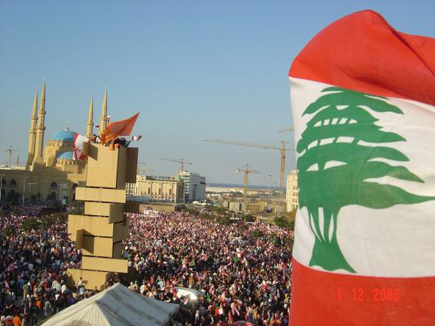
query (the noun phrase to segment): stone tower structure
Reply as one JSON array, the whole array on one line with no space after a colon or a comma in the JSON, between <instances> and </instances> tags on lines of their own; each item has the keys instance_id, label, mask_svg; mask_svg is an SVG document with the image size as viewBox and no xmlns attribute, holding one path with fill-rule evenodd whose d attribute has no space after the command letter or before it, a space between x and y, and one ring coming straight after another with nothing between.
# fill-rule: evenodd
<instances>
[{"instance_id":1,"label":"stone tower structure","mask_svg":"<svg viewBox=\"0 0 435 326\"><path fill-rule=\"evenodd\" d=\"M124 212L139 212L139 203L126 202L126 183L136 183L138 148L127 148L122 146L112 151L105 145L89 143L86 152L88 156L86 187L77 187L76 192L76 199L85 201L84 210L84 215L69 215L68 222L68 231L71 235L71 239L76 242L76 247L82 249L82 260L81 269L69 269L68 272L76 285L81 277L86 289L103 290L106 283L113 273L128 273L128 261L122 258L122 241L128 237L129 231Z\"/></svg>"}]
</instances>

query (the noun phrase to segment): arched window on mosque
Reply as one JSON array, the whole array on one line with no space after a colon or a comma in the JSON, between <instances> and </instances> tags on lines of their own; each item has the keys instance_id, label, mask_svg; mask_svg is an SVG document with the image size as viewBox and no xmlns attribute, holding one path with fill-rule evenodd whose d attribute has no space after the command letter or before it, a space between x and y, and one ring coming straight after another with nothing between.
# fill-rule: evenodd
<instances>
[{"instance_id":1,"label":"arched window on mosque","mask_svg":"<svg viewBox=\"0 0 435 326\"><path fill-rule=\"evenodd\" d=\"M10 187L16 187L17 185L16 181L13 179L10 181Z\"/></svg>"},{"instance_id":2,"label":"arched window on mosque","mask_svg":"<svg viewBox=\"0 0 435 326\"><path fill-rule=\"evenodd\" d=\"M50 189L53 190L57 190L58 186L56 182L52 182L50 186Z\"/></svg>"},{"instance_id":3,"label":"arched window on mosque","mask_svg":"<svg viewBox=\"0 0 435 326\"><path fill-rule=\"evenodd\" d=\"M7 184L7 182L3 177L2 179L2 185L4 188Z\"/></svg>"}]
</instances>

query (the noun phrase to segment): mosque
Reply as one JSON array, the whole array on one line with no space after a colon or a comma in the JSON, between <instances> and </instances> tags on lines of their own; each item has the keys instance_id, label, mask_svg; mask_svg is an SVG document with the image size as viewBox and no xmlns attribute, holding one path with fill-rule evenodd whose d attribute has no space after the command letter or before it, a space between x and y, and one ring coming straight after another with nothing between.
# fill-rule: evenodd
<instances>
[{"instance_id":1,"label":"mosque","mask_svg":"<svg viewBox=\"0 0 435 326\"><path fill-rule=\"evenodd\" d=\"M28 146L28 157L25 167L14 167L0 168L0 201L6 201L18 203L27 200L59 200L65 203L75 199L75 187L80 186L85 186L86 174L86 161L74 160L74 141L76 133L68 129L56 132L46 143L44 148L45 118L46 85L44 80L38 110L38 92L35 93L31 115ZM104 130L108 122L107 109L107 88L104 95L100 122L100 130ZM89 140L93 133L93 97L91 99L86 131L86 136Z\"/></svg>"}]
</instances>

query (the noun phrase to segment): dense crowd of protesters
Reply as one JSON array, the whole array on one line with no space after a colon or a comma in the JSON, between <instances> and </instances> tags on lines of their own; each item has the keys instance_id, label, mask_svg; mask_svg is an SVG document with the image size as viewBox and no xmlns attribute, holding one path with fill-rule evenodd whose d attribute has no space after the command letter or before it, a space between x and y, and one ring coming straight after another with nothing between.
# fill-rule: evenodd
<instances>
[{"instance_id":1,"label":"dense crowd of protesters","mask_svg":"<svg viewBox=\"0 0 435 326\"><path fill-rule=\"evenodd\" d=\"M184 212L161 213L147 211L143 214L132 214L128 216L131 237L124 241L124 256L136 271L136 279L130 283L129 288L143 295L168 302L181 304L179 319L181 324L200 325L231 323L241 320L257 325L287 325L291 283L290 274L290 250L288 242L292 235L291 231L267 224L238 222L219 224L209 214L207 219ZM0 230L11 230L0 234L0 325L32 325L93 294L80 283L67 287L66 268L79 268L81 256L66 232L66 221L58 221L43 228L35 229L23 228L24 220L35 219L42 220L38 216L41 205L34 205L11 211L0 219ZM196 301L180 295L179 287L191 289L196 295Z\"/></svg>"},{"instance_id":2,"label":"dense crowd of protesters","mask_svg":"<svg viewBox=\"0 0 435 326\"><path fill-rule=\"evenodd\" d=\"M200 325L206 325L220 321L231 322L243 320L260 325L287 325L290 282L290 250L286 239L289 235L287 231L274 226L259 223L218 225L213 221L193 217L186 213L178 213L151 213L147 216L142 214L132 214L129 219L131 233L126 245L128 259L138 272L139 280L138 291L147 296L170 302L181 302L183 308L191 314L191 322ZM201 292L199 300L193 303L187 299L179 300L175 287L192 288Z\"/></svg>"},{"instance_id":3,"label":"dense crowd of protesters","mask_svg":"<svg viewBox=\"0 0 435 326\"><path fill-rule=\"evenodd\" d=\"M26 231L23 230L24 220L39 220L38 215L43 206L38 204L14 209L0 217L0 325L34 325L39 321L48 317L68 306L85 297L84 288L80 289L81 293L67 288L65 281L65 272L68 267L75 268L80 267L80 256L73 243L68 238L65 221L49 225L44 229L39 228Z\"/></svg>"}]
</instances>

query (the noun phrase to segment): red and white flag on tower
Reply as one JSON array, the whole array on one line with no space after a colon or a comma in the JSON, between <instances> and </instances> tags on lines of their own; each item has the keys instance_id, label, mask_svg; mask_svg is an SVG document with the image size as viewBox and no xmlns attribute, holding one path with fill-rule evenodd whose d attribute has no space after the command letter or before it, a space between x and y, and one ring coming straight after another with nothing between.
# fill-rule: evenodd
<instances>
[{"instance_id":1,"label":"red and white flag on tower","mask_svg":"<svg viewBox=\"0 0 435 326\"><path fill-rule=\"evenodd\" d=\"M89 140L87 138L80 134L76 133L74 133L74 159L77 160L83 160L87 157L86 156L84 153L84 144L89 142Z\"/></svg>"},{"instance_id":2,"label":"red and white flag on tower","mask_svg":"<svg viewBox=\"0 0 435 326\"><path fill-rule=\"evenodd\" d=\"M378 14L372 11L364 11L349 15L328 26L312 39L295 59L290 70L291 100L295 130L299 192L299 209L297 214L292 267L293 276L290 326L296 326L362 326L383 325L424 326L435 325L435 63L435 39L405 34L395 30Z\"/></svg>"}]
</instances>

